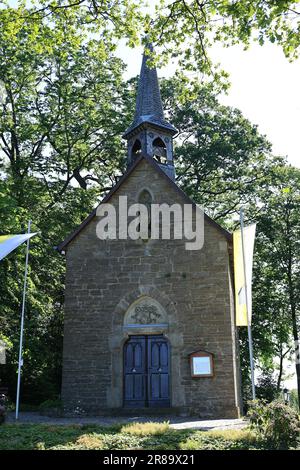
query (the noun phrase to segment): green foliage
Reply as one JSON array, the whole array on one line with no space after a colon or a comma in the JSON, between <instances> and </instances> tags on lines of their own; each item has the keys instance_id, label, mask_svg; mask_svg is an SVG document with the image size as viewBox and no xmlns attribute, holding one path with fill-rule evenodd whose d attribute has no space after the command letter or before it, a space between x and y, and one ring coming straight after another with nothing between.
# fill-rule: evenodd
<instances>
[{"instance_id":1,"label":"green foliage","mask_svg":"<svg viewBox=\"0 0 300 470\"><path fill-rule=\"evenodd\" d=\"M148 435L158 435L163 434L166 432L170 429L169 422L158 423L156 422L148 422L144 423L133 423L126 425L121 428L121 432L139 436Z\"/></svg>"},{"instance_id":2,"label":"green foliage","mask_svg":"<svg viewBox=\"0 0 300 470\"><path fill-rule=\"evenodd\" d=\"M255 312L255 319L253 327L253 334L256 339L256 347L260 354L262 360L266 362L266 357L277 356L281 360L291 354L294 359L295 343L298 339L299 323L300 289L300 265L299 261L300 251L300 226L299 213L300 191L300 170L287 165L275 168L274 179L276 183L262 193L265 201L256 216L259 228L256 246L257 255L255 259L254 270L254 284L253 288L254 294L253 305ZM298 380L298 394L300 394L300 365L296 363L296 369Z\"/></svg>"},{"instance_id":3,"label":"green foliage","mask_svg":"<svg viewBox=\"0 0 300 470\"><path fill-rule=\"evenodd\" d=\"M126 425L121 431L121 425L117 426L79 425L60 426L48 425L14 425L6 424L0 428L0 450L12 449L63 450L83 450L87 449L118 450L138 450L142 449L161 450L181 450L185 449L196 450L253 449L263 449L263 443L252 433L247 430L233 430L205 432L193 430L178 430L168 429L156 435L151 432L138 435L126 432ZM137 426L143 426L148 423L136 423Z\"/></svg>"},{"instance_id":4,"label":"green foliage","mask_svg":"<svg viewBox=\"0 0 300 470\"><path fill-rule=\"evenodd\" d=\"M0 334L0 341L4 344L5 348L6 351L12 348L13 346L13 344L8 337L1 333Z\"/></svg>"},{"instance_id":5,"label":"green foliage","mask_svg":"<svg viewBox=\"0 0 300 470\"><path fill-rule=\"evenodd\" d=\"M112 181L106 176L116 170L116 161L122 167L121 122L117 117L120 112L127 113L122 107L120 94L122 74L124 67L120 60L112 55L110 48L104 41L86 40L80 28L58 16L51 19L55 23L50 25L46 19L38 17L34 23L29 19L23 21L22 28L15 31L13 39L2 36L2 45L0 54L2 93L2 111L0 115L0 130L2 138L2 151L6 157L2 164L12 177L11 181L13 196L19 205L28 205L26 188L33 183L27 176L38 176L42 186L36 188L36 197L40 202L40 214L58 202L69 186L75 182L85 190L89 182L96 181L103 189ZM1 10L0 17L4 32L7 27L6 12ZM27 11L15 11L21 19ZM47 200L41 200L42 192L47 196ZM103 166L107 172L103 178Z\"/></svg>"},{"instance_id":6,"label":"green foliage","mask_svg":"<svg viewBox=\"0 0 300 470\"><path fill-rule=\"evenodd\" d=\"M121 82L123 64L113 56L111 43L103 40L97 41L82 34L82 28L72 21L72 11L52 16L51 20L39 14L33 23L31 12L22 7L18 9L0 10L0 55L1 77L0 124L1 153L0 158L0 219L1 233L20 233L25 231L28 219L32 220L32 230L39 234L31 240L29 277L24 338L24 361L22 385L22 401L38 404L46 399L54 399L60 394L64 279L64 260L53 248L74 229L91 210L100 195L112 186L123 165L124 146L121 142L122 120L118 118L120 112L126 121L127 111L121 107L128 97L127 85ZM7 354L7 364L0 368L0 383L9 386L10 397L14 400L18 355L19 329L19 315L21 306L25 250L23 245L0 263L1 286L0 331L13 344Z\"/></svg>"},{"instance_id":7,"label":"green foliage","mask_svg":"<svg viewBox=\"0 0 300 470\"><path fill-rule=\"evenodd\" d=\"M198 432L184 442L180 444L180 449L184 450L250 450L262 448L262 445L255 435L248 430L228 430L225 431Z\"/></svg>"},{"instance_id":8,"label":"green foliage","mask_svg":"<svg viewBox=\"0 0 300 470\"><path fill-rule=\"evenodd\" d=\"M294 408L298 413L299 411L299 407L298 394L296 389L294 389L290 391L290 403L289 403L292 408Z\"/></svg>"},{"instance_id":9,"label":"green foliage","mask_svg":"<svg viewBox=\"0 0 300 470\"><path fill-rule=\"evenodd\" d=\"M258 131L238 110L218 104L217 92L208 85L204 86L192 81L188 82L181 78L163 81L162 93L170 119L179 130L179 135L175 143L175 161L178 184L216 220L231 230L237 228L239 208L243 205L247 218L247 223L257 222L257 235L255 247L253 286L253 334L255 359L262 369L278 371L276 386L278 390L284 377L283 361L293 358L293 339L297 340L297 320L299 309L300 278L299 271L299 242L300 236L298 210L299 205L300 173L298 169L287 165L284 159L272 155L270 143ZM242 328L239 330L243 388L243 395L245 403L251 398L247 330Z\"/></svg>"},{"instance_id":10,"label":"green foliage","mask_svg":"<svg viewBox=\"0 0 300 470\"><path fill-rule=\"evenodd\" d=\"M4 423L6 418L7 406L7 398L4 394L0 394L0 425Z\"/></svg>"},{"instance_id":11,"label":"green foliage","mask_svg":"<svg viewBox=\"0 0 300 470\"><path fill-rule=\"evenodd\" d=\"M196 81L185 82L184 78L180 77L162 81L162 93L165 108L169 114L168 119L180 130L175 142L175 161L178 184L217 221L227 224L229 228L235 227L232 222L237 215L241 205L257 208L258 203L263 203L263 196L274 182L274 173L277 166L284 166L284 159L271 155L271 145L263 135L259 134L257 127L244 118L239 110L221 105L218 101L218 90L209 85L204 86Z\"/></svg>"},{"instance_id":12,"label":"green foliage","mask_svg":"<svg viewBox=\"0 0 300 470\"><path fill-rule=\"evenodd\" d=\"M300 421L299 416L295 410L280 401L274 401L268 404L264 401L257 401L259 400L251 402L248 414L250 421L251 427L258 435L269 443L272 448L277 449L287 449L291 447L296 447L299 441L300 433Z\"/></svg>"},{"instance_id":13,"label":"green foliage","mask_svg":"<svg viewBox=\"0 0 300 470\"><path fill-rule=\"evenodd\" d=\"M5 38L14 41L16 33L23 27L24 19L34 24L32 36L36 40L34 46L37 51L42 47L38 22L45 20L60 25L64 23L68 26L57 38L57 46L60 47L64 40L64 34L68 34L68 41L75 47L78 43L78 37L74 32L79 31L82 36L89 37L94 36L100 38L113 52L118 41L122 40L131 47L150 39L156 46L158 53L153 59L165 63L172 58L178 59L179 67L187 71L196 70L211 81L213 75L214 82L226 82L226 74L213 64L210 55L210 46L215 43L220 43L226 47L242 43L246 49L253 40L262 46L266 41L279 44L287 58L292 60L298 57L300 41L300 18L299 3L294 0L272 2L268 0L241 0L237 1L225 0L218 2L211 0L200 2L196 0L160 0L151 5L151 10L144 8L147 2L135 0L100 0L82 0L78 2L39 0L31 3L30 9L20 17L19 13L23 8L24 1L18 0L18 9L6 8ZM62 54L68 55L65 49ZM45 45L51 47L46 40Z\"/></svg>"},{"instance_id":14,"label":"green foliage","mask_svg":"<svg viewBox=\"0 0 300 470\"><path fill-rule=\"evenodd\" d=\"M39 410L42 411L52 410L54 409L58 410L62 410L63 406L61 400L57 399L55 400L47 400L43 402L39 405Z\"/></svg>"},{"instance_id":15,"label":"green foliage","mask_svg":"<svg viewBox=\"0 0 300 470\"><path fill-rule=\"evenodd\" d=\"M300 19L299 2L290 0L273 2L257 0L253 1L243 0L236 1L226 0L219 2L212 0L201 2L194 0L188 2L184 0L174 1L161 0L156 8L156 15L151 29L150 36L154 42L165 45L163 55L180 56L180 64L184 69L193 68L192 60L196 61L196 67L203 72L211 73L212 65L209 56L209 48L213 43L220 42L226 47L235 44L243 43L246 49L252 39L261 45L268 41L281 45L286 56L290 59L298 58L300 41Z\"/></svg>"},{"instance_id":16,"label":"green foliage","mask_svg":"<svg viewBox=\"0 0 300 470\"><path fill-rule=\"evenodd\" d=\"M259 377L258 382L256 388L256 392L257 398L261 400L265 400L268 404L269 403L273 401L277 398L278 398L279 392L277 388L277 384L273 376L272 372L265 372Z\"/></svg>"}]
</instances>

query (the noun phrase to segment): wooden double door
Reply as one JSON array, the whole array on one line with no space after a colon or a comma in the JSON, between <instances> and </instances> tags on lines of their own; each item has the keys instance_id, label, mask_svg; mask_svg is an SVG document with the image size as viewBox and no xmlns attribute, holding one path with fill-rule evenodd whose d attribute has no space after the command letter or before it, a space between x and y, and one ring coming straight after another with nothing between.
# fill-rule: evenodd
<instances>
[{"instance_id":1,"label":"wooden double door","mask_svg":"<svg viewBox=\"0 0 300 470\"><path fill-rule=\"evenodd\" d=\"M136 408L141 407L170 407L170 354L168 341L163 335L150 335L148 336L131 336L124 346L124 407Z\"/></svg>"}]
</instances>

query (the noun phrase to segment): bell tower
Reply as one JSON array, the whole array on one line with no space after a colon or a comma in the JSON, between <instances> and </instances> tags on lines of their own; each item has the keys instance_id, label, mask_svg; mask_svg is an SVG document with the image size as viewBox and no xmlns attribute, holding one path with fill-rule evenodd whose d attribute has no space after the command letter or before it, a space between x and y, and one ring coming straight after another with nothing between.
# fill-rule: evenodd
<instances>
[{"instance_id":1,"label":"bell tower","mask_svg":"<svg viewBox=\"0 0 300 470\"><path fill-rule=\"evenodd\" d=\"M122 137L128 141L128 166L130 166L139 155L147 155L154 159L163 171L173 180L175 179L175 173L173 157L173 136L177 133L177 129L169 123L165 121L160 92L156 68L148 65L148 58L145 50L143 57L139 80L137 97L135 114L133 122ZM146 49L153 51L151 43Z\"/></svg>"}]
</instances>

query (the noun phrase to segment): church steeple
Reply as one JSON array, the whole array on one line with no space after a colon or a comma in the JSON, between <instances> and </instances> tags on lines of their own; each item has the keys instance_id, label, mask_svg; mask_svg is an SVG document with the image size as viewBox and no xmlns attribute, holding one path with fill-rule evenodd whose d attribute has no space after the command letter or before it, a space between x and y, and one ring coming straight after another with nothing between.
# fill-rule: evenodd
<instances>
[{"instance_id":1,"label":"church steeple","mask_svg":"<svg viewBox=\"0 0 300 470\"><path fill-rule=\"evenodd\" d=\"M156 68L148 66L148 57L145 50L143 57L139 81L134 120L123 136L128 142L128 166L132 163L138 155L143 154L154 158L159 165L171 179L175 180L175 173L173 159L173 145L172 138L177 132L176 128L166 121L165 122ZM146 49L153 51L151 43Z\"/></svg>"}]
</instances>

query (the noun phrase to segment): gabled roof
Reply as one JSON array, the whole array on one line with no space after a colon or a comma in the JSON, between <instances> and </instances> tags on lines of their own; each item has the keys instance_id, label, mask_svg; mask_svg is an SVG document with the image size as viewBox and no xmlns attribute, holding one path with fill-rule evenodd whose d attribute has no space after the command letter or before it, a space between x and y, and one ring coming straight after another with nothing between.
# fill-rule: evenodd
<instances>
[{"instance_id":1,"label":"gabled roof","mask_svg":"<svg viewBox=\"0 0 300 470\"><path fill-rule=\"evenodd\" d=\"M169 123L165 121L158 80L156 68L151 66L151 68L147 65L148 55L144 52L139 80L135 114L133 122L123 135L125 137L142 124L147 123L160 127L162 127L173 134L177 134L177 129ZM153 53L153 48L152 44L148 44L148 49Z\"/></svg>"},{"instance_id":2,"label":"gabled roof","mask_svg":"<svg viewBox=\"0 0 300 470\"><path fill-rule=\"evenodd\" d=\"M116 184L110 191L103 199L100 204L106 203L112 196L128 178L130 175L140 163L140 162L144 160L148 162L168 183L182 198L186 200L187 203L191 204L196 208L196 203L182 190L178 187L176 183L168 177L166 173L160 168L153 158L145 155L140 155L119 180ZM96 215L97 208L95 208L83 222L63 241L57 246L57 251L63 251L67 246L81 231ZM206 214L204 214L205 219L208 223L214 227L230 242L232 242L232 234L222 227L212 219Z\"/></svg>"}]
</instances>

